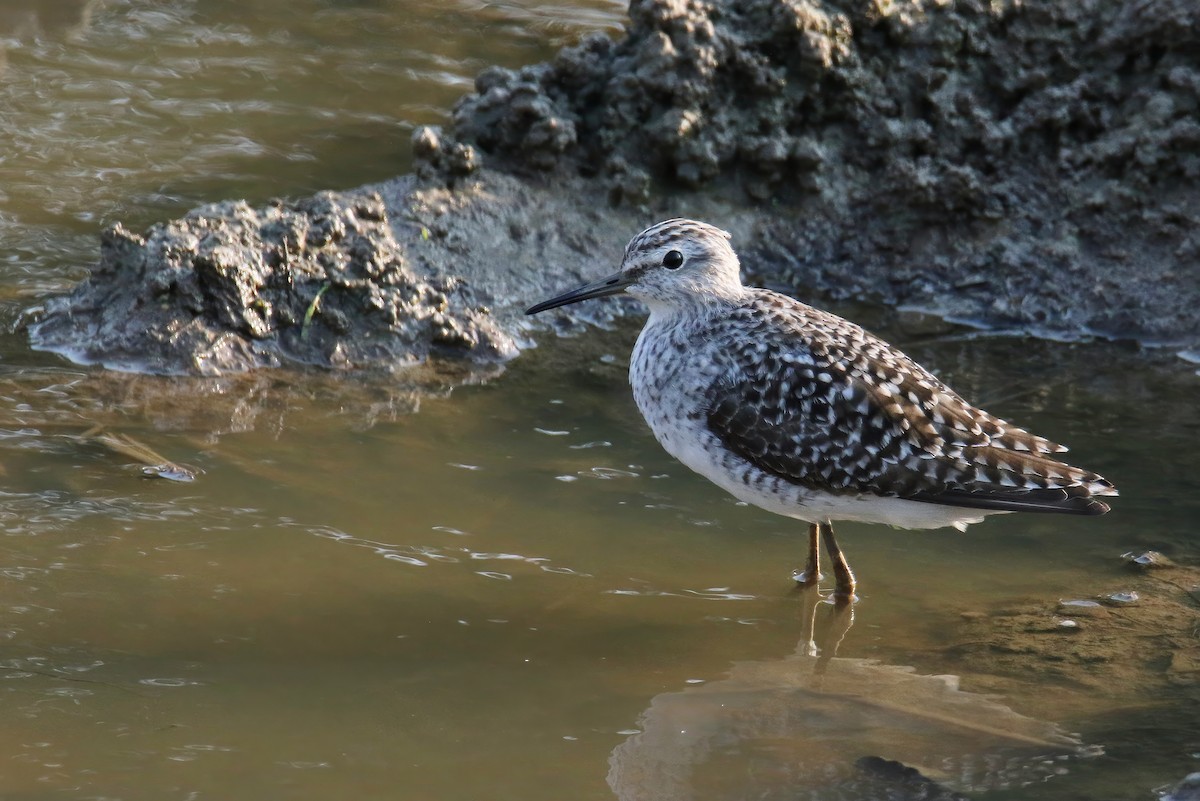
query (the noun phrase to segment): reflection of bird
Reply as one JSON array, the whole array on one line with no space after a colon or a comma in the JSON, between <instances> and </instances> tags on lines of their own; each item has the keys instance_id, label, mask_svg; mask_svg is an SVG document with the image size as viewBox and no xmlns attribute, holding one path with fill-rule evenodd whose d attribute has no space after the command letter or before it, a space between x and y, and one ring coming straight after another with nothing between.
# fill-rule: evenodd
<instances>
[{"instance_id":1,"label":"reflection of bird","mask_svg":"<svg viewBox=\"0 0 1200 801\"><path fill-rule=\"evenodd\" d=\"M854 578L833 536L832 520L886 523L907 528L963 527L995 512L1027 511L1099 515L1110 508L1094 496L1117 495L1114 485L1096 474L1067 465L1056 456L1067 449L978 410L898 350L846 320L770 291L741 285L738 261L725 232L698 221L672 219L648 228L629 241L618 273L529 308L531 314L587 299L627 292L647 304L651 313L634 349L629 375L637 405L662 446L677 459L741 499L767 510L810 522L808 566L796 579L805 582L818 580L818 538L822 536L834 565L838 596L853 597Z\"/></svg>"},{"instance_id":2,"label":"reflection of bird","mask_svg":"<svg viewBox=\"0 0 1200 801\"><path fill-rule=\"evenodd\" d=\"M1086 754L1078 740L1050 722L1026 717L1003 705L997 696L963 692L955 675L923 675L912 668L881 663L871 659L836 657L836 650L855 612L850 603L823 604L815 584L800 588L802 631L798 651L781 659L737 661L724 676L657 695L638 719L637 731L612 750L608 783L619 801L704 801L728 798L923 801L966 801L964 794L1042 783L1068 770L1067 757ZM817 611L829 626L813 625Z\"/></svg>"}]
</instances>

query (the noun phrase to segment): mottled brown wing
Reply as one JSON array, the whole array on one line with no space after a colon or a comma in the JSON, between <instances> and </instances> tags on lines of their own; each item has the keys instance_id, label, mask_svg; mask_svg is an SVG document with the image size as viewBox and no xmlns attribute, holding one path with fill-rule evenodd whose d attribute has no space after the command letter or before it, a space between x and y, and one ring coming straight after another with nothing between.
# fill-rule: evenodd
<instances>
[{"instance_id":1,"label":"mottled brown wing","mask_svg":"<svg viewBox=\"0 0 1200 801\"><path fill-rule=\"evenodd\" d=\"M846 321L794 302L771 310L777 319L763 320L754 337L730 338L725 374L711 387L707 424L726 446L762 470L801 485L834 492L864 492L930 502L990 509L1099 513L1107 510L1092 494L1116 494L1109 483L1097 475L1068 466L1051 455L1067 450L973 407L905 355ZM780 330L797 332L791 337L779 334Z\"/></svg>"}]
</instances>

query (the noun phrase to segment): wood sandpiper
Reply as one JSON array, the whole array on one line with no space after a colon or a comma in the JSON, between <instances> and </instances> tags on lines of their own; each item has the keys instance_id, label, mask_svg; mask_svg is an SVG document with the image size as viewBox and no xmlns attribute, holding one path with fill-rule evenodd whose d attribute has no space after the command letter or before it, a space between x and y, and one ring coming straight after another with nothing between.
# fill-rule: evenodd
<instances>
[{"instance_id":1,"label":"wood sandpiper","mask_svg":"<svg viewBox=\"0 0 1200 801\"><path fill-rule=\"evenodd\" d=\"M675 458L744 502L810 523L806 569L794 576L800 583L815 583L819 576L819 540L824 540L836 579L835 598L853 599L856 581L833 535L834 520L884 523L906 528L965 527L992 513L1020 511L1097 515L1110 510L1097 496L1117 495L1114 485L1097 474L1063 463L1057 455L1067 449L974 407L899 350L847 320L769 290L743 287L729 233L702 222L673 218L648 228L629 241L618 273L528 308L527 315L624 291L642 301L651 312L633 350L629 376L637 406L659 442Z\"/></svg>"}]
</instances>

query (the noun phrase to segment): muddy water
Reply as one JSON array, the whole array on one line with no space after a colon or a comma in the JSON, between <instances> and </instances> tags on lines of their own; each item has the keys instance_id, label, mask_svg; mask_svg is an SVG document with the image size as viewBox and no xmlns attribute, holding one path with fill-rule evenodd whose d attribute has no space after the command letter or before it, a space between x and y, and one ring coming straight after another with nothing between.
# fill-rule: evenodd
<instances>
[{"instance_id":1,"label":"muddy water","mask_svg":"<svg viewBox=\"0 0 1200 801\"><path fill-rule=\"evenodd\" d=\"M1138 798L1200 766L1196 669L1161 643L1196 644L1186 588L1126 570L1119 554L1152 548L1195 564L1198 377L1175 366L1154 369L1122 345L1062 345L980 335L870 308L842 308L893 339L992 410L1070 444L1078 461L1113 478L1124 492L1115 513L1099 520L999 517L964 534L843 525L840 537L861 579L863 597L825 675L806 656L808 608L786 578L800 558L800 527L730 500L665 457L639 421L624 379L631 328L551 343L522 357L501 380L428 398L406 391L403 376L284 373L206 381L115 376L29 352L15 335L0 340L0 522L0 794L5 798L639 798L852 798L858 757L902 759L941 781L1001 798ZM3 85L9 146L0 201L5 322L40 291L65 284L87 264L99 222L119 217L141 225L207 200L347 186L401 169L410 126L439 119L481 64L536 61L582 30L615 25L620 9L600 1L573 7L534 4L453 5L308 3L150 4L108 2L85 22L13 13ZM960 675L959 712L932 712L916 682L884 697L900 665L920 676ZM192 483L146 478L138 460L105 444L104 432L124 435L199 474ZM1057 615L1057 602L1134 589L1149 617L1114 608L1103 616ZM815 613L826 657L846 623L818 604ZM989 641L984 620L1024 626L1011 642ZM981 694L1025 721L1018 738ZM1061 733L1076 733L1085 749L1061 744Z\"/></svg>"}]
</instances>

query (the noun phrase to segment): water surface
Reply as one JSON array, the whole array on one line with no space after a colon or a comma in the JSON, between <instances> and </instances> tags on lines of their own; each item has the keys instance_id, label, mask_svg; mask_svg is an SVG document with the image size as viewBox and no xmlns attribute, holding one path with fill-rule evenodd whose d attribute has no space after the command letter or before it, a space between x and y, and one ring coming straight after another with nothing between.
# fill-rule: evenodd
<instances>
[{"instance_id":1,"label":"water surface","mask_svg":"<svg viewBox=\"0 0 1200 801\"><path fill-rule=\"evenodd\" d=\"M611 799L610 761L630 752L661 763L673 755L645 737L668 704L700 716L688 689L743 680L748 664L779 670L805 641L805 614L787 576L802 558L803 526L736 503L672 461L655 444L634 409L624 374L633 326L544 345L520 358L500 380L428 397L410 392L401 376L282 372L207 381L114 375L29 351L19 335L0 338L0 521L0 712L0 793L6 798ZM5 323L43 292L68 285L91 261L99 225L120 218L135 228L223 197L265 198L371 181L406 168L408 134L417 123L439 122L482 65L532 63L586 30L619 26L617 4L459 3L140 3L129 0L56 25L12 3L2 83L6 153L0 199ZM964 692L989 694L1019 714L1077 733L1091 755L1052 763L1054 779L981 797L1145 799L1148 790L1200 767L1196 675L1167 661L1146 665L1137 647L1079 671L1070 632L1054 629L1056 603L1137 586L1149 605L1181 594L1125 570L1119 554L1150 548L1196 563L1197 377L1173 365L1154 367L1122 344L1064 345L977 334L867 307L845 308L995 412L1072 446L1074 459L1120 485L1115 513L1099 519L1004 516L960 534L845 525L838 528L864 595L837 656L960 676ZM834 731L846 707L795 698L787 712L812 728L784 739L733 736L686 768L720 798L812 789L792 768L813 758L836 767L890 748L869 722ZM989 663L970 648L972 621L1026 607L1043 609L1050 628L1036 635L1064 651L1062 670L1032 654ZM144 478L141 464L84 434L98 424L197 470L194 483ZM1167 632L1115 611L1107 620L1079 618L1084 627L1108 626L1158 659ZM974 764L1035 759L979 746Z\"/></svg>"}]
</instances>

